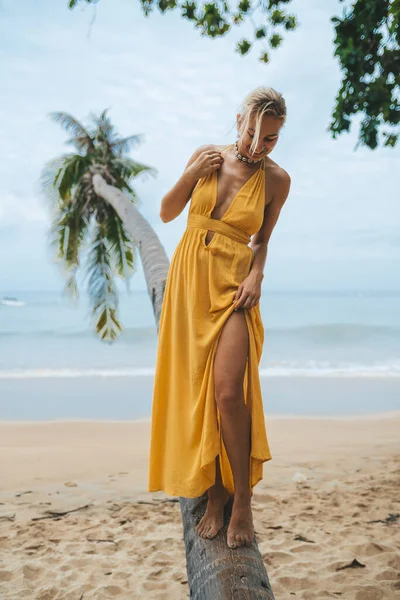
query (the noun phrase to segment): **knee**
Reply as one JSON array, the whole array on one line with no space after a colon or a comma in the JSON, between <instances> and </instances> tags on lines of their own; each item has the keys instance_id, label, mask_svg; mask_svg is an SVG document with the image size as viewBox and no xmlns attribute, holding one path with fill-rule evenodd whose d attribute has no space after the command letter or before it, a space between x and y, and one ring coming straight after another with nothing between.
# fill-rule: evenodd
<instances>
[{"instance_id":1,"label":"knee","mask_svg":"<svg viewBox=\"0 0 400 600\"><path fill-rule=\"evenodd\" d=\"M243 395L242 390L238 389L239 387L226 386L217 386L215 392L215 397L217 405L221 414L231 415L236 414L238 409L243 402Z\"/></svg>"}]
</instances>

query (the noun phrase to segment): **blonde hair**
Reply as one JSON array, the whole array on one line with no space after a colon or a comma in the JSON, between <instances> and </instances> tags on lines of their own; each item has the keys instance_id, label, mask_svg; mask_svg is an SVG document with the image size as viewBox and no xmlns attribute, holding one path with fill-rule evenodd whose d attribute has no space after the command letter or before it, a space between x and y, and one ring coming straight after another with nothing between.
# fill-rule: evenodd
<instances>
[{"instance_id":1,"label":"blonde hair","mask_svg":"<svg viewBox=\"0 0 400 600\"><path fill-rule=\"evenodd\" d=\"M241 116L242 123L241 130L245 130L249 124L250 117L254 114L256 119L255 130L250 149L254 152L258 144L263 116L267 114L272 116L282 121L283 125L286 121L286 104L282 94L270 87L259 86L246 96L239 109Z\"/></svg>"}]
</instances>

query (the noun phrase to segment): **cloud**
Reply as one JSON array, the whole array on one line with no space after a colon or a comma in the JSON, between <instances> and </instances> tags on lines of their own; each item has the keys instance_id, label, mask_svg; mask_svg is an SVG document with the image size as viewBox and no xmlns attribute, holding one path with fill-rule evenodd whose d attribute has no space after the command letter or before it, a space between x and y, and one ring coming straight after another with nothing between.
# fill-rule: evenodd
<instances>
[{"instance_id":1,"label":"cloud","mask_svg":"<svg viewBox=\"0 0 400 600\"><path fill-rule=\"evenodd\" d=\"M392 225L400 219L400 207L396 197L398 151L380 148L374 151L362 148L354 152L357 135L357 123L350 133L334 141L327 131L341 76L337 61L333 56L331 16L338 10L337 2L312 0L306 3L294 0L289 11L298 14L300 25L295 33L286 32L281 48L270 52L271 63L263 66L257 59L262 47L257 45L244 59L234 52L236 42L252 30L250 25L234 29L221 39L211 40L203 37L175 11L164 15L154 13L147 20L136 2L99 3L91 30L92 10L67 11L66 4L43 0L40 11L27 0L15 3L8 0L0 17L2 87L0 98L1 134L6 146L0 166L0 233L15 227L29 236L16 236L10 241L9 252L22 259L9 265L9 280L23 279L24 257L30 255L32 244L43 249L36 257L37 286L59 285L56 276L39 263L48 243L41 235L48 222L48 215L38 185L40 172L46 161L66 151L66 134L46 116L50 110L65 110L84 122L91 111L97 113L110 106L110 116L122 135L143 133L144 143L132 152L132 157L158 168L158 179L138 179L135 184L143 214L152 223L170 257L185 228L187 209L171 224L163 224L159 217L161 197L176 183L195 148L204 143L229 143L235 137L234 120L241 101L250 90L259 85L271 85L285 94L288 110L288 119L272 158L289 172L292 178L292 190L271 239L271 261L286 260L285 278L296 277L295 258L301 255L310 262L340 259L341 263L332 263L338 282L352 279L341 271L359 268L358 260L395 260L398 256L398 239ZM143 274L137 273L133 287L145 288ZM43 224L43 229L29 228L34 222Z\"/></svg>"}]
</instances>

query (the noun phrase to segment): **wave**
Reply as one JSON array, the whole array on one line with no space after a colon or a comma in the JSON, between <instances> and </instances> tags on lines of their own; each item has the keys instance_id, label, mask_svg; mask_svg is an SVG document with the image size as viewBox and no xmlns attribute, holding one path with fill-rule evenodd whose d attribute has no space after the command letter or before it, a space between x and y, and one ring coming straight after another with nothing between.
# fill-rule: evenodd
<instances>
[{"instance_id":1,"label":"wave","mask_svg":"<svg viewBox=\"0 0 400 600\"><path fill-rule=\"evenodd\" d=\"M349 363L344 365L333 365L326 362L310 361L302 366L291 363L272 364L268 367L259 369L260 377L335 377L344 378L348 377L365 378L400 378L400 362L393 362L366 364ZM0 379L47 379L52 378L57 379L66 378L101 377L105 378L118 377L136 378L141 377L153 377L155 373L155 367L128 367L124 368L47 368L25 369L6 369L0 370Z\"/></svg>"},{"instance_id":2,"label":"wave","mask_svg":"<svg viewBox=\"0 0 400 600\"><path fill-rule=\"evenodd\" d=\"M0 332L0 338L7 338L18 337L38 339L52 338L55 339L94 339L98 340L98 338L92 330L75 330L40 329L34 329L30 331L16 330L4 331ZM141 328L128 328L124 329L119 339L120 341L133 342L140 342L149 339L157 339L157 331L155 327L143 327Z\"/></svg>"},{"instance_id":3,"label":"wave","mask_svg":"<svg viewBox=\"0 0 400 600\"><path fill-rule=\"evenodd\" d=\"M12 299L2 298L4 299L0 299L0 306L6 306L19 307L24 306L27 304L24 302L16 299Z\"/></svg>"},{"instance_id":4,"label":"wave","mask_svg":"<svg viewBox=\"0 0 400 600\"><path fill-rule=\"evenodd\" d=\"M273 337L289 336L326 342L329 341L337 341L344 342L364 340L368 338L377 336L384 337L400 337L400 326L384 325L372 325L353 323L329 323L325 324L320 324L299 326L291 328L270 328L265 330L265 335Z\"/></svg>"},{"instance_id":5,"label":"wave","mask_svg":"<svg viewBox=\"0 0 400 600\"><path fill-rule=\"evenodd\" d=\"M323 342L338 342L342 343L363 341L375 337L400 339L400 326L356 324L352 323L329 323L327 324L320 324L291 327L265 327L265 336L273 338L289 337L299 339ZM33 338L88 339L96 337L92 330L44 329L30 330L12 330L0 332L0 337L16 337ZM157 331L155 327L128 327L123 330L119 340L134 343L157 338Z\"/></svg>"}]
</instances>

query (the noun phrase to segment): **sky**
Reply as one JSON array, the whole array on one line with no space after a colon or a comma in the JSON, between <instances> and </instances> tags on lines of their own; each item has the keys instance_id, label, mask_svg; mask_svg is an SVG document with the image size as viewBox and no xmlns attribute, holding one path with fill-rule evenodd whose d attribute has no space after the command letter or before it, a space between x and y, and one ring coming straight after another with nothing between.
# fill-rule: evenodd
<instances>
[{"instance_id":1,"label":"sky","mask_svg":"<svg viewBox=\"0 0 400 600\"><path fill-rule=\"evenodd\" d=\"M136 0L102 0L95 9L86 6L70 11L65 0L18 1L0 0L0 128L3 148L0 169L0 296L24 290L62 290L65 281L50 252L47 236L50 220L47 203L40 189L39 178L46 161L73 149L65 143L69 136L47 115L53 111L69 112L86 125L92 112L98 114L105 108L122 137L142 133L143 143L129 153L133 158L157 168L157 177L134 180L141 212L156 231L170 258L185 229L188 207L177 218L166 224L159 217L161 198L178 180L195 148L205 143L228 144L235 140L235 118L245 95L259 85L271 86L282 93L287 103L287 121L271 157L290 174L293 185L270 240L262 286L275 290L400 289L400 204L398 190L399 149L380 148L375 150L356 146L359 118L354 120L351 131L334 140L327 130L342 77L337 60L334 56L332 16L342 14L342 4L335 0L294 0L287 9L298 16L299 26L295 32L285 32L283 46L270 52L271 60L267 66L257 60L263 46L259 45L244 58L233 52L237 41L252 32L250 24L239 26L220 39L203 38L191 23L181 18L177 11L164 15L155 13L146 18ZM142 268L139 262L130 284L132 290L146 290ZM254 21L261 23L261 14Z\"/></svg>"}]
</instances>

